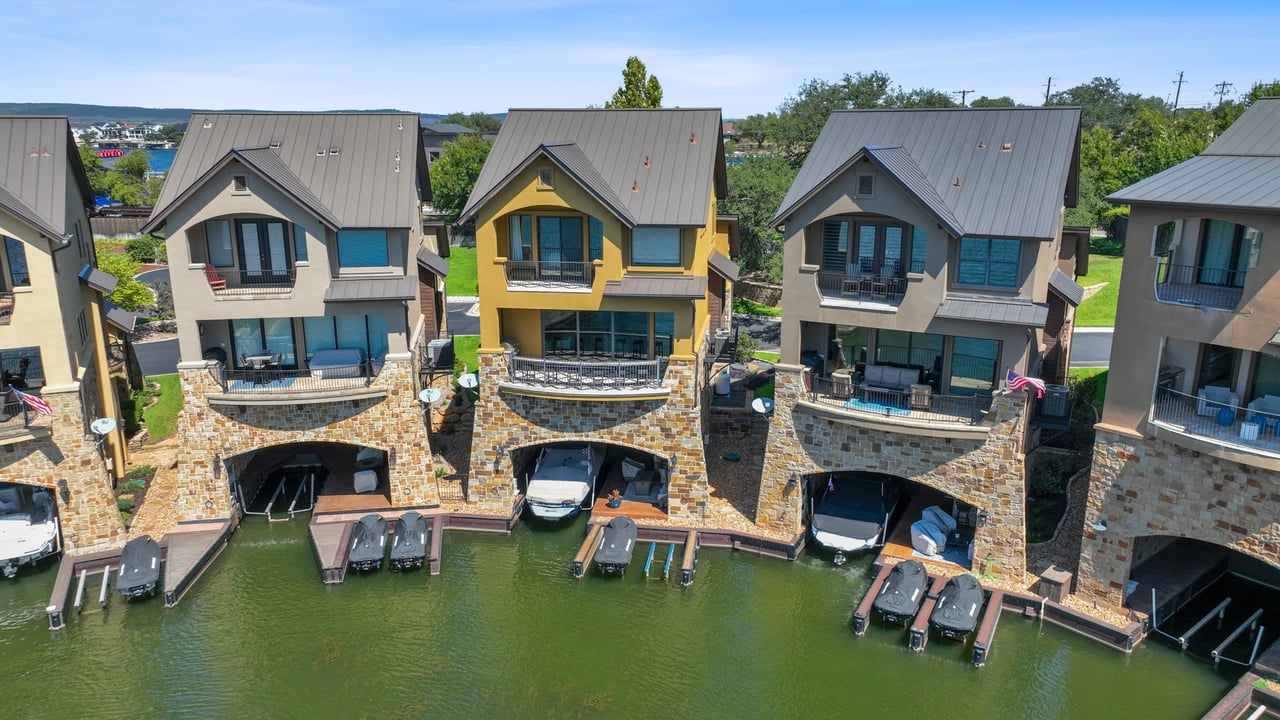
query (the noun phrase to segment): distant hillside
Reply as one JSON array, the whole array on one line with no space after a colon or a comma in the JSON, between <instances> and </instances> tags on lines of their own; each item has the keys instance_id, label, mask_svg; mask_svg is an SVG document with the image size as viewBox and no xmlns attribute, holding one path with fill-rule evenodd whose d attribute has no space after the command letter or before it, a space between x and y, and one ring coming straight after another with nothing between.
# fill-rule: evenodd
<instances>
[{"instance_id":1,"label":"distant hillside","mask_svg":"<svg viewBox=\"0 0 1280 720\"><path fill-rule=\"evenodd\" d=\"M132 123L141 123L145 122L167 124L187 122L191 114L202 110L186 108L149 108L133 106L113 106L67 103L0 103L0 115L65 115L75 123L92 124L109 121ZM438 122L446 114L420 113L421 121L425 123ZM396 110L338 110L337 112L392 112ZM504 121L506 113L495 113L493 117ZM229 112L252 112L252 110L229 110Z\"/></svg>"}]
</instances>

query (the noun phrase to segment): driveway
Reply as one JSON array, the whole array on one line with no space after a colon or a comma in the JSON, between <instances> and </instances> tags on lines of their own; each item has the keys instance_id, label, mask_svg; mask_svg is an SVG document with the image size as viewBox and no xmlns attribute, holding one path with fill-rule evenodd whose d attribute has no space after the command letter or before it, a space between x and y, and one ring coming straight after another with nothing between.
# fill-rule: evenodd
<instances>
[{"instance_id":1,"label":"driveway","mask_svg":"<svg viewBox=\"0 0 1280 720\"><path fill-rule=\"evenodd\" d=\"M133 343L133 347L144 376L176 373L179 360L179 347L177 337L167 339Z\"/></svg>"},{"instance_id":2,"label":"driveway","mask_svg":"<svg viewBox=\"0 0 1280 720\"><path fill-rule=\"evenodd\" d=\"M1072 368L1104 368L1109 366L1113 328L1091 328L1076 328L1073 334L1070 360Z\"/></svg>"}]
</instances>

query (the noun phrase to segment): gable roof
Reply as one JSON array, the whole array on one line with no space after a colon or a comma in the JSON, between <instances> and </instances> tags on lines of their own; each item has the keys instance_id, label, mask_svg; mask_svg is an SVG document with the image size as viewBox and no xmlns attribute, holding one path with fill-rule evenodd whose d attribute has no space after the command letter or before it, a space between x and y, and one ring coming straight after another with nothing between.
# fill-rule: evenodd
<instances>
[{"instance_id":1,"label":"gable roof","mask_svg":"<svg viewBox=\"0 0 1280 720\"><path fill-rule=\"evenodd\" d=\"M1186 205L1237 210L1280 211L1280 98L1261 98L1255 102L1220 136L1199 155L1114 193L1106 198L1109 202L1154 205Z\"/></svg>"},{"instance_id":2,"label":"gable roof","mask_svg":"<svg viewBox=\"0 0 1280 720\"><path fill-rule=\"evenodd\" d=\"M4 116L0 118L0 208L52 239L65 242L71 230L66 225L67 209L67 172L71 173L85 204L92 204L93 195L66 117Z\"/></svg>"},{"instance_id":3,"label":"gable roof","mask_svg":"<svg viewBox=\"0 0 1280 720\"><path fill-rule=\"evenodd\" d=\"M329 223L342 228L400 228L418 221L420 200L431 197L426 156L421 139L418 115L411 113L224 113L194 112L145 231L154 229L213 174L233 159L240 161Z\"/></svg>"},{"instance_id":4,"label":"gable roof","mask_svg":"<svg viewBox=\"0 0 1280 720\"><path fill-rule=\"evenodd\" d=\"M1080 110L1075 107L847 110L832 113L772 221L779 225L816 194L836 181L863 155L887 172L953 233L1023 238L1052 238L1056 233L1063 205L1074 203L1078 158Z\"/></svg>"},{"instance_id":5,"label":"gable roof","mask_svg":"<svg viewBox=\"0 0 1280 720\"><path fill-rule=\"evenodd\" d=\"M713 190L718 198L726 194L723 146L720 139L721 111L713 109L514 109L509 112L458 222L468 221L541 151L614 211L627 225L704 226Z\"/></svg>"}]
</instances>

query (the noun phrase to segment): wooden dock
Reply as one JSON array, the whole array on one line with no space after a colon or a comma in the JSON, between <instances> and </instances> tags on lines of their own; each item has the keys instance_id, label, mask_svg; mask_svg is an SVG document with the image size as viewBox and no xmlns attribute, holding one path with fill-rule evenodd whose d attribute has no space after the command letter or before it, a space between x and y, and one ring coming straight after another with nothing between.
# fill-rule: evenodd
<instances>
[{"instance_id":1,"label":"wooden dock","mask_svg":"<svg viewBox=\"0 0 1280 720\"><path fill-rule=\"evenodd\" d=\"M341 583L345 580L351 535L353 528L353 522L313 522L308 526L318 561L320 565L322 582L329 584Z\"/></svg>"},{"instance_id":2,"label":"wooden dock","mask_svg":"<svg viewBox=\"0 0 1280 720\"><path fill-rule=\"evenodd\" d=\"M936 605L940 594L950 578L942 575L930 576L931 584L930 588L908 631L908 639L910 650L918 652L923 651L928 643L929 633L929 620Z\"/></svg>"},{"instance_id":3,"label":"wooden dock","mask_svg":"<svg viewBox=\"0 0 1280 720\"><path fill-rule=\"evenodd\" d=\"M64 554L60 561L49 603L46 608L50 631L64 628L66 624L66 608L71 598L72 588L81 572L92 573L102 573L110 569L118 571L122 548L72 556Z\"/></svg>"},{"instance_id":4,"label":"wooden dock","mask_svg":"<svg viewBox=\"0 0 1280 720\"><path fill-rule=\"evenodd\" d=\"M166 607L174 607L216 557L225 549L235 525L230 519L218 521L191 523L181 523L164 537L167 547L163 583L163 594Z\"/></svg>"},{"instance_id":5,"label":"wooden dock","mask_svg":"<svg viewBox=\"0 0 1280 720\"><path fill-rule=\"evenodd\" d=\"M983 667L992 644L1003 608L1004 594L1002 590L994 589L987 601L973 646L972 662L977 667Z\"/></svg>"},{"instance_id":6,"label":"wooden dock","mask_svg":"<svg viewBox=\"0 0 1280 720\"><path fill-rule=\"evenodd\" d=\"M572 570L575 578L583 578L603 538L603 524L590 524L587 535L581 547L573 560Z\"/></svg>"},{"instance_id":7,"label":"wooden dock","mask_svg":"<svg viewBox=\"0 0 1280 720\"><path fill-rule=\"evenodd\" d=\"M692 584L694 580L694 574L696 570L696 556L699 545L698 532L694 530L689 530L685 542L683 552L680 575L680 582L682 586L686 587Z\"/></svg>"},{"instance_id":8,"label":"wooden dock","mask_svg":"<svg viewBox=\"0 0 1280 720\"><path fill-rule=\"evenodd\" d=\"M879 593L893 566L894 565L886 563L878 565L878 570L873 581L855 611L853 618L853 628L856 635L861 636L865 633L869 624L870 615L875 598Z\"/></svg>"},{"instance_id":9,"label":"wooden dock","mask_svg":"<svg viewBox=\"0 0 1280 720\"><path fill-rule=\"evenodd\" d=\"M439 575L441 570L441 563L444 521L444 515L435 515L431 519L429 554L427 560L429 575Z\"/></svg>"}]
</instances>

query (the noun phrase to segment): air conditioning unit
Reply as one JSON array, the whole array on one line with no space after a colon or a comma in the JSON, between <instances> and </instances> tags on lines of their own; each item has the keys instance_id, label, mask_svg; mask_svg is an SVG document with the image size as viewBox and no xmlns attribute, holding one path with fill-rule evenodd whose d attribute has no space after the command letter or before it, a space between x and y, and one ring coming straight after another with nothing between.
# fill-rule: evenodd
<instances>
[{"instance_id":1,"label":"air conditioning unit","mask_svg":"<svg viewBox=\"0 0 1280 720\"><path fill-rule=\"evenodd\" d=\"M1069 386L1063 385L1047 385L1044 396L1041 400L1040 415L1049 418L1069 418L1071 407Z\"/></svg>"},{"instance_id":2,"label":"air conditioning unit","mask_svg":"<svg viewBox=\"0 0 1280 720\"><path fill-rule=\"evenodd\" d=\"M429 366L433 368L450 367L454 364L454 351L452 338L430 340L427 346L427 359Z\"/></svg>"}]
</instances>

